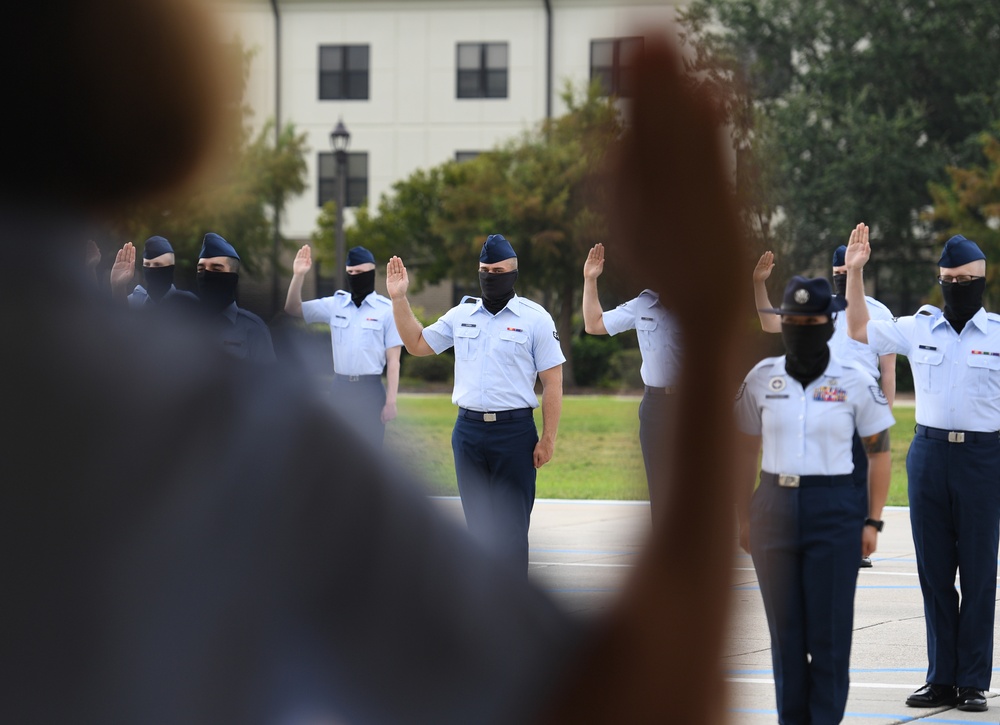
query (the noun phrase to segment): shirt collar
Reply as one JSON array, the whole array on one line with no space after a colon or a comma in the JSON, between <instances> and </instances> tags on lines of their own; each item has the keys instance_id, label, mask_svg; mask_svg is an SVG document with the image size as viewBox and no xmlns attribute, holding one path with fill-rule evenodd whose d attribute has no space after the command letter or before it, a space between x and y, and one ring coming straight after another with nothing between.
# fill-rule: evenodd
<instances>
[{"instance_id":1,"label":"shirt collar","mask_svg":"<svg viewBox=\"0 0 1000 725\"><path fill-rule=\"evenodd\" d=\"M521 316L520 305L521 307L521 302L516 292L513 297L508 302L506 306L497 313L503 312L504 309L508 309L517 316ZM484 307L482 298L477 298L476 305L476 309L474 312L482 310L487 314L490 312Z\"/></svg>"},{"instance_id":2,"label":"shirt collar","mask_svg":"<svg viewBox=\"0 0 1000 725\"><path fill-rule=\"evenodd\" d=\"M970 320L983 334L986 334L988 329L988 314L982 306ZM942 324L949 324L943 313L932 323L932 330Z\"/></svg>"},{"instance_id":3,"label":"shirt collar","mask_svg":"<svg viewBox=\"0 0 1000 725\"><path fill-rule=\"evenodd\" d=\"M233 302L220 313L232 324L235 324L238 316L238 308L235 302Z\"/></svg>"},{"instance_id":4,"label":"shirt collar","mask_svg":"<svg viewBox=\"0 0 1000 725\"><path fill-rule=\"evenodd\" d=\"M353 299L349 291L346 294L342 296L341 303L340 301L342 307L346 307L349 304L353 306ZM371 300L371 298L378 293L374 291L366 296L362 302L362 305L366 303L373 307L375 306Z\"/></svg>"}]
</instances>

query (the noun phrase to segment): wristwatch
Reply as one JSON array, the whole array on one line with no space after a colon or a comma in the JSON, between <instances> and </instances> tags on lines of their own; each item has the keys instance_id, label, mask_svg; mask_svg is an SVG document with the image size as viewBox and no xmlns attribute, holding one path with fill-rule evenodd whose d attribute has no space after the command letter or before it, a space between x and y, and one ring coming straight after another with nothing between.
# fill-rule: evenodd
<instances>
[{"instance_id":1,"label":"wristwatch","mask_svg":"<svg viewBox=\"0 0 1000 725\"><path fill-rule=\"evenodd\" d=\"M878 520L870 518L866 518L865 522L865 526L871 526L875 528L877 532L882 532L884 524L883 520Z\"/></svg>"}]
</instances>

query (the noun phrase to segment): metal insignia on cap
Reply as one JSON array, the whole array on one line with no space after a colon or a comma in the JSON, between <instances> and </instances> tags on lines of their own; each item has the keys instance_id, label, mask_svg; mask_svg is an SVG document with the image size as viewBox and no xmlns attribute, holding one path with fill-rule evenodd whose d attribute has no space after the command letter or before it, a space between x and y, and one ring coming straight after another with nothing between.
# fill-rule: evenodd
<instances>
[{"instance_id":1,"label":"metal insignia on cap","mask_svg":"<svg viewBox=\"0 0 1000 725\"><path fill-rule=\"evenodd\" d=\"M805 289L798 289L794 294L794 300L799 304L804 304L809 301L810 297L809 292Z\"/></svg>"}]
</instances>

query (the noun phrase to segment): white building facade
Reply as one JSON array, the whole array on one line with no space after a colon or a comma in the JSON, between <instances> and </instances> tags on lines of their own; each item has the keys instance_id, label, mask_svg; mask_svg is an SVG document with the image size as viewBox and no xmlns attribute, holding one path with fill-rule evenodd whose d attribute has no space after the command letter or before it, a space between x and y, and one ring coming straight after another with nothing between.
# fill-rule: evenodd
<instances>
[{"instance_id":1,"label":"white building facade","mask_svg":"<svg viewBox=\"0 0 1000 725\"><path fill-rule=\"evenodd\" d=\"M288 202L280 232L289 239L308 241L323 202L336 197L335 167L329 135L340 119L351 133L348 162L347 217L365 199L373 210L380 196L415 171L485 151L536 126L542 119L566 112L560 97L568 80L579 92L594 77L600 77L608 91L627 96L628 60L643 31L674 32L677 2L658 0L492 0L219 0L227 33L239 35L245 45L256 49L247 95L257 125L272 117L281 124L292 123L308 137L308 191Z\"/></svg>"}]
</instances>

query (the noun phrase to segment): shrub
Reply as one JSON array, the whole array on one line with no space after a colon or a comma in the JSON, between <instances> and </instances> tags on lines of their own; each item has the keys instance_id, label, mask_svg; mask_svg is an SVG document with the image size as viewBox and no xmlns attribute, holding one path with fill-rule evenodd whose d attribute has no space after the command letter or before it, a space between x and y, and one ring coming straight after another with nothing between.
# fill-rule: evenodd
<instances>
[{"instance_id":1,"label":"shrub","mask_svg":"<svg viewBox=\"0 0 1000 725\"><path fill-rule=\"evenodd\" d=\"M573 363L573 371L577 385L591 387L606 383L611 372L610 363L613 354L622 348L617 337L591 335L582 333L573 339L572 345Z\"/></svg>"},{"instance_id":2,"label":"shrub","mask_svg":"<svg viewBox=\"0 0 1000 725\"><path fill-rule=\"evenodd\" d=\"M401 374L409 378L418 379L427 382L450 382L453 376L454 364L453 356L449 354L433 355L421 357L404 354L401 363Z\"/></svg>"},{"instance_id":3,"label":"shrub","mask_svg":"<svg viewBox=\"0 0 1000 725\"><path fill-rule=\"evenodd\" d=\"M621 388L628 389L640 389L644 387L640 373L640 368L642 363L641 352L638 348L617 351L613 354L610 361L611 374L614 381L618 382Z\"/></svg>"}]
</instances>

